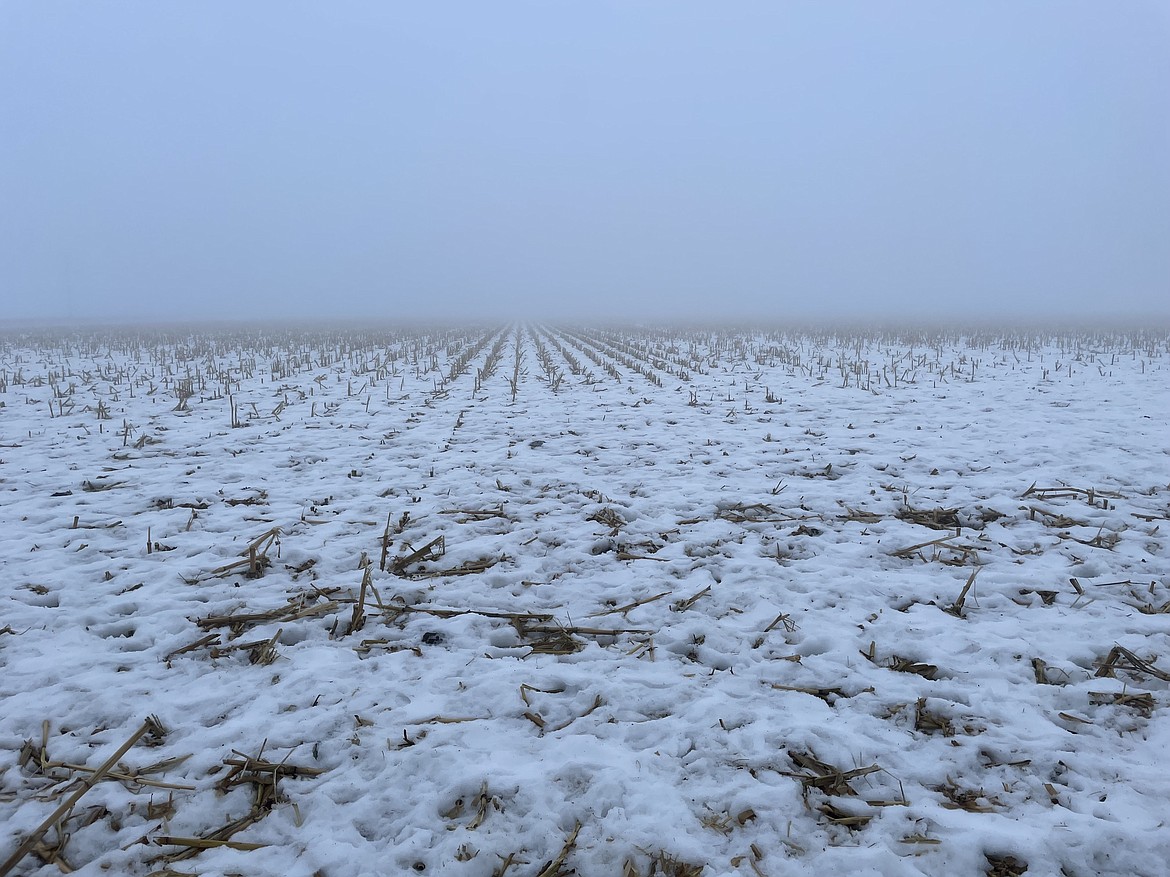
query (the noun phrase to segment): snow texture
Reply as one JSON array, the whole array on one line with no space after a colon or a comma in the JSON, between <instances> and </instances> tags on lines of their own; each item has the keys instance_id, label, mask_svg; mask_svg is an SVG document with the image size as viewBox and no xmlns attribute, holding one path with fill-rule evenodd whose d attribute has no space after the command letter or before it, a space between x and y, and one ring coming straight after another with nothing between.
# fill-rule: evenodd
<instances>
[{"instance_id":1,"label":"snow texture","mask_svg":"<svg viewBox=\"0 0 1170 877\"><path fill-rule=\"evenodd\" d=\"M0 857L6 857L150 715L160 720L14 870L47 876L66 863L83 875L169 873L284 875L762 875L1165 875L1170 861L1170 532L1170 359L1166 334L829 333L508 328L489 330L19 334L0 339Z\"/></svg>"}]
</instances>

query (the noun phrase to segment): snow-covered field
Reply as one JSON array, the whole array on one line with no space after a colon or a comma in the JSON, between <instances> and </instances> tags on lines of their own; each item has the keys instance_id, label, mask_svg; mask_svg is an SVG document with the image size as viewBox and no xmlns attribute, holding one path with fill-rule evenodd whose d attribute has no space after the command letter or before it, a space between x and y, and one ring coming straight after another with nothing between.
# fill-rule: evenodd
<instances>
[{"instance_id":1,"label":"snow-covered field","mask_svg":"<svg viewBox=\"0 0 1170 877\"><path fill-rule=\"evenodd\" d=\"M0 861L74 793L86 792L11 873L325 875L770 875L1164 875L1170 864L1170 335L1146 334L703 332L501 326L490 330L18 334L0 340ZM85 791L97 768L145 727L113 768Z\"/></svg>"}]
</instances>

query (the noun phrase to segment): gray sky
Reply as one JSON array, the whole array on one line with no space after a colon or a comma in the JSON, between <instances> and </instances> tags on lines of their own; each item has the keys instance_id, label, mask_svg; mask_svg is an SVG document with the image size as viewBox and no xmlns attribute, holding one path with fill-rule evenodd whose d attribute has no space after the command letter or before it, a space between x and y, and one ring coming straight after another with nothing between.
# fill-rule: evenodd
<instances>
[{"instance_id":1,"label":"gray sky","mask_svg":"<svg viewBox=\"0 0 1170 877\"><path fill-rule=\"evenodd\" d=\"M69 2L0 0L0 317L105 319L486 316L681 318L1170 316L1170 4L1155 2L502 2Z\"/></svg>"}]
</instances>

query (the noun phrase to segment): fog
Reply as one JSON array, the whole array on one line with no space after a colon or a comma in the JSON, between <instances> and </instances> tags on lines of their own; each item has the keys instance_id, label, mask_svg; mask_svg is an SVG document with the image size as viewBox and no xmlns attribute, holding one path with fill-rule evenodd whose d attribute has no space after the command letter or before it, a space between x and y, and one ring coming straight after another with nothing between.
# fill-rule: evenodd
<instances>
[{"instance_id":1,"label":"fog","mask_svg":"<svg viewBox=\"0 0 1170 877\"><path fill-rule=\"evenodd\" d=\"M0 3L0 320L224 320L486 318L702 320L1170 319L1170 8L1163 3L703 2L215 2Z\"/></svg>"}]
</instances>

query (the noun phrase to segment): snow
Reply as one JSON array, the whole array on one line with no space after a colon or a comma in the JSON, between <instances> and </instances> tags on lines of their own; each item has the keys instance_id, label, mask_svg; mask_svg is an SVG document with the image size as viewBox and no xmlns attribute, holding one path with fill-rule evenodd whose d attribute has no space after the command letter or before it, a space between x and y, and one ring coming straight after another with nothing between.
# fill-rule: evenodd
<instances>
[{"instance_id":1,"label":"snow","mask_svg":"<svg viewBox=\"0 0 1170 877\"><path fill-rule=\"evenodd\" d=\"M10 333L0 338L0 857L7 857L87 773L64 765L97 767L152 714L167 731L143 738L70 814L13 873L57 874L54 852L80 873L319 875L684 874L687 862L707 875L930 874L1164 874L1169 857L1170 553L1163 528L1170 516L1170 339L1164 333L820 333L531 328L486 330ZM297 767L261 805L225 758ZM251 811L256 818L223 845L168 858ZM250 577L246 545L276 527L276 538ZM395 566L441 535L446 553ZM348 631L368 573L359 629ZM234 627L216 618L261 614Z\"/></svg>"}]
</instances>

